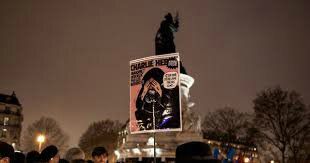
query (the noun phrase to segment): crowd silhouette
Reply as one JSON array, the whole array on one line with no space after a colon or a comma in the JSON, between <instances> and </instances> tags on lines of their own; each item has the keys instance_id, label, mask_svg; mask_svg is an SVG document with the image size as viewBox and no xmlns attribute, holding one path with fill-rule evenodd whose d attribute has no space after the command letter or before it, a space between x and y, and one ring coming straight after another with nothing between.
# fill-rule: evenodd
<instances>
[{"instance_id":1,"label":"crowd silhouette","mask_svg":"<svg viewBox=\"0 0 310 163\"><path fill-rule=\"evenodd\" d=\"M92 160L85 160L85 155L83 151L79 148L75 147L76 148L70 148L66 153L62 159L60 156L59 151L57 147L53 145L50 145L45 148L39 153L40 152L34 150L27 153L17 152L15 152L13 147L9 144L5 142L0 141L0 163L108 163L108 154L107 150L103 147L95 147L92 152Z\"/></svg>"},{"instance_id":2,"label":"crowd silhouette","mask_svg":"<svg viewBox=\"0 0 310 163\"><path fill-rule=\"evenodd\" d=\"M75 147L68 150L62 159L60 156L59 151L57 147L53 145L50 145L44 148L40 153L37 151L31 151L27 153L18 152L14 152L14 148L9 144L5 142L0 142L0 163L108 163L108 152L105 148L100 146L93 149L91 154L92 158L91 160L85 160L85 155L83 151L79 148ZM210 147L208 144L201 142L190 142L183 144L179 145L176 150L176 154L175 163L220 163L221 161L216 159L213 155Z\"/></svg>"}]
</instances>

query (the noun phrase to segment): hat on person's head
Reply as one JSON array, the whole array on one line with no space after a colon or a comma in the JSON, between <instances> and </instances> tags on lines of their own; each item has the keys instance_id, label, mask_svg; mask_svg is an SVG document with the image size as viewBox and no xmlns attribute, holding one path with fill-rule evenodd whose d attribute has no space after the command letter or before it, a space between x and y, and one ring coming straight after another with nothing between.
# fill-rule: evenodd
<instances>
[{"instance_id":1,"label":"hat on person's head","mask_svg":"<svg viewBox=\"0 0 310 163\"><path fill-rule=\"evenodd\" d=\"M71 163L88 163L83 159L75 159L77 160L72 160Z\"/></svg>"},{"instance_id":2,"label":"hat on person's head","mask_svg":"<svg viewBox=\"0 0 310 163\"><path fill-rule=\"evenodd\" d=\"M26 158L26 162L29 163L38 163L40 160L40 156L39 152L35 151L31 151L27 153Z\"/></svg>"},{"instance_id":3,"label":"hat on person's head","mask_svg":"<svg viewBox=\"0 0 310 163\"><path fill-rule=\"evenodd\" d=\"M14 160L13 158L12 163L21 163L25 162L25 155L23 153L19 152L15 152L14 155Z\"/></svg>"},{"instance_id":4,"label":"hat on person's head","mask_svg":"<svg viewBox=\"0 0 310 163\"><path fill-rule=\"evenodd\" d=\"M84 160L85 158L85 153L80 148L74 147L72 148L71 148L67 151L65 155L65 159L69 161L70 162L72 162L72 160L80 160L78 159Z\"/></svg>"},{"instance_id":5,"label":"hat on person's head","mask_svg":"<svg viewBox=\"0 0 310 163\"><path fill-rule=\"evenodd\" d=\"M214 158L213 160L212 152L210 147L208 144L201 142L188 142L177 147L176 152L176 163L195 162L217 162Z\"/></svg>"},{"instance_id":6,"label":"hat on person's head","mask_svg":"<svg viewBox=\"0 0 310 163\"><path fill-rule=\"evenodd\" d=\"M59 163L69 163L69 161L65 159L61 159L60 158Z\"/></svg>"},{"instance_id":7,"label":"hat on person's head","mask_svg":"<svg viewBox=\"0 0 310 163\"><path fill-rule=\"evenodd\" d=\"M103 147L95 147L92 152L92 157L97 156L99 156L103 154L107 154L108 156L108 154L107 150Z\"/></svg>"},{"instance_id":8,"label":"hat on person's head","mask_svg":"<svg viewBox=\"0 0 310 163\"><path fill-rule=\"evenodd\" d=\"M10 158L10 160L12 160L14 156L14 148L12 146L5 142L0 141L0 159L6 157Z\"/></svg>"},{"instance_id":9,"label":"hat on person's head","mask_svg":"<svg viewBox=\"0 0 310 163\"><path fill-rule=\"evenodd\" d=\"M44 149L43 150L40 155L41 161L45 162L49 161L49 160L57 155L58 151L57 147L53 145L49 145L51 146L48 146Z\"/></svg>"}]
</instances>

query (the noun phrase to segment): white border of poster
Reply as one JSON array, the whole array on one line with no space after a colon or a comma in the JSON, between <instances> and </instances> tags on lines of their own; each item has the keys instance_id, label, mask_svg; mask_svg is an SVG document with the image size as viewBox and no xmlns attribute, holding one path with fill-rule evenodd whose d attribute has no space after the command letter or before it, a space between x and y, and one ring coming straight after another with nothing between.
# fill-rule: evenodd
<instances>
[{"instance_id":1,"label":"white border of poster","mask_svg":"<svg viewBox=\"0 0 310 163\"><path fill-rule=\"evenodd\" d=\"M159 55L137 59L130 61L130 77L129 81L130 89L130 119L129 123L130 133L134 134L141 133L167 132L170 131L182 131L182 113L181 98L180 75L180 60L179 53L173 53L169 54Z\"/></svg>"}]
</instances>

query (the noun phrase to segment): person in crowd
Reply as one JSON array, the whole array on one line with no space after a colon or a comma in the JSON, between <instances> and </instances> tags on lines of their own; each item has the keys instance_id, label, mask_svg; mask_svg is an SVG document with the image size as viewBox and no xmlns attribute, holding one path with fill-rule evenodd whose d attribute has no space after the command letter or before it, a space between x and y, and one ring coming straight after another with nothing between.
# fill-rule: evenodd
<instances>
[{"instance_id":1,"label":"person in crowd","mask_svg":"<svg viewBox=\"0 0 310 163\"><path fill-rule=\"evenodd\" d=\"M208 144L201 142L189 142L178 146L176 150L176 163L220 163L220 161L216 159L212 156L212 152L210 147Z\"/></svg>"},{"instance_id":2,"label":"person in crowd","mask_svg":"<svg viewBox=\"0 0 310 163\"><path fill-rule=\"evenodd\" d=\"M36 151L31 151L27 153L26 158L26 162L29 163L39 163L40 161L40 153Z\"/></svg>"},{"instance_id":3,"label":"person in crowd","mask_svg":"<svg viewBox=\"0 0 310 163\"><path fill-rule=\"evenodd\" d=\"M64 159L59 159L59 163L70 163L68 160Z\"/></svg>"},{"instance_id":4,"label":"person in crowd","mask_svg":"<svg viewBox=\"0 0 310 163\"><path fill-rule=\"evenodd\" d=\"M65 155L65 159L69 161L71 163L84 163L85 161L84 162L85 157L85 153L79 148L75 147L74 148L70 148L66 153Z\"/></svg>"},{"instance_id":5,"label":"person in crowd","mask_svg":"<svg viewBox=\"0 0 310 163\"><path fill-rule=\"evenodd\" d=\"M238 155L238 159L237 159L236 163L244 163L244 158L242 154L243 153L239 153Z\"/></svg>"},{"instance_id":6,"label":"person in crowd","mask_svg":"<svg viewBox=\"0 0 310 163\"><path fill-rule=\"evenodd\" d=\"M7 143L0 141L0 163L8 163L12 162L12 161L14 157L14 148L10 145Z\"/></svg>"},{"instance_id":7,"label":"person in crowd","mask_svg":"<svg viewBox=\"0 0 310 163\"><path fill-rule=\"evenodd\" d=\"M92 156L94 163L108 163L108 154L107 150L103 147L95 147L92 152Z\"/></svg>"},{"instance_id":8,"label":"person in crowd","mask_svg":"<svg viewBox=\"0 0 310 163\"><path fill-rule=\"evenodd\" d=\"M42 163L59 163L60 155L59 157L58 148L56 146L52 145L51 145L49 146L48 146L44 149L42 151L40 155L40 159Z\"/></svg>"},{"instance_id":9,"label":"person in crowd","mask_svg":"<svg viewBox=\"0 0 310 163\"><path fill-rule=\"evenodd\" d=\"M87 163L85 160L81 159L75 159L77 160L73 160L69 163Z\"/></svg>"},{"instance_id":10,"label":"person in crowd","mask_svg":"<svg viewBox=\"0 0 310 163\"><path fill-rule=\"evenodd\" d=\"M12 162L13 163L25 163L25 155L23 153L19 152L15 152L14 154L14 158Z\"/></svg>"}]
</instances>

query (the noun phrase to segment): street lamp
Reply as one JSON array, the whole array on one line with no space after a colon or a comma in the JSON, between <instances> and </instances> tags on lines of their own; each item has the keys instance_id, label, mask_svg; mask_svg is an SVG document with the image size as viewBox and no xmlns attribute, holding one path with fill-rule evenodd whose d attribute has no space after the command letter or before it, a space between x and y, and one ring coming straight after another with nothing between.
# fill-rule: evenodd
<instances>
[{"instance_id":1,"label":"street lamp","mask_svg":"<svg viewBox=\"0 0 310 163\"><path fill-rule=\"evenodd\" d=\"M39 153L41 150L42 142L43 144L45 140L45 136L41 134L41 136L40 134L37 138L37 142L39 143Z\"/></svg>"}]
</instances>

